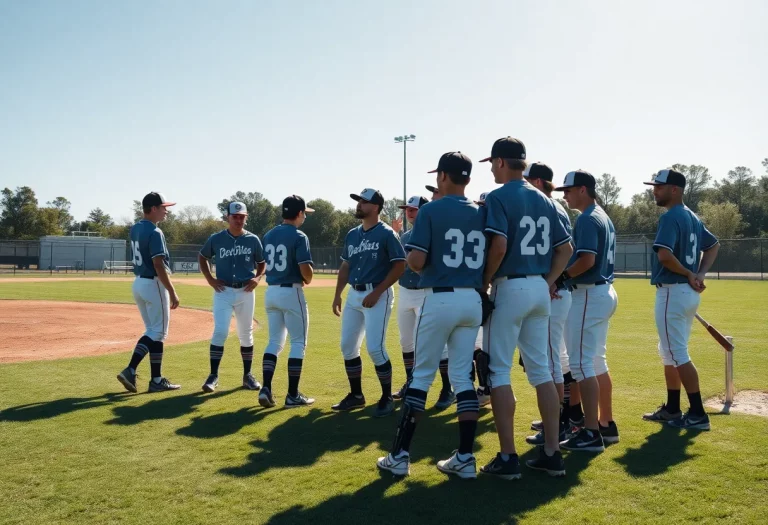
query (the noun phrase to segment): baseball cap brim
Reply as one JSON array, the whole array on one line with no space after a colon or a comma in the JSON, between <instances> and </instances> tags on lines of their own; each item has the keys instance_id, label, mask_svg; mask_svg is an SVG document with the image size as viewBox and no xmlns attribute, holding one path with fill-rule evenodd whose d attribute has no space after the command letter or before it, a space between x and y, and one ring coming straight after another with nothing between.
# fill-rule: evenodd
<instances>
[{"instance_id":1,"label":"baseball cap brim","mask_svg":"<svg viewBox=\"0 0 768 525\"><path fill-rule=\"evenodd\" d=\"M165 207L169 207L174 206L177 204L174 202L164 202L159 205L160 206Z\"/></svg>"},{"instance_id":2,"label":"baseball cap brim","mask_svg":"<svg viewBox=\"0 0 768 525\"><path fill-rule=\"evenodd\" d=\"M491 161L493 157L488 157L486 158L485 158L479 161L480 162L486 162Z\"/></svg>"},{"instance_id":3,"label":"baseball cap brim","mask_svg":"<svg viewBox=\"0 0 768 525\"><path fill-rule=\"evenodd\" d=\"M398 208L402 210L405 209L409 208L416 209L420 209L416 206L402 205L398 205Z\"/></svg>"},{"instance_id":4,"label":"baseball cap brim","mask_svg":"<svg viewBox=\"0 0 768 525\"><path fill-rule=\"evenodd\" d=\"M315 212L315 210L309 207L305 207L305 213L311 213Z\"/></svg>"},{"instance_id":5,"label":"baseball cap brim","mask_svg":"<svg viewBox=\"0 0 768 525\"><path fill-rule=\"evenodd\" d=\"M562 191L569 188L576 187L575 185L572 185L568 186L561 186L554 188L554 191Z\"/></svg>"},{"instance_id":6,"label":"baseball cap brim","mask_svg":"<svg viewBox=\"0 0 768 525\"><path fill-rule=\"evenodd\" d=\"M438 191L439 190L435 187L430 185L426 185L425 188L426 189L431 192L433 193L437 193Z\"/></svg>"},{"instance_id":7,"label":"baseball cap brim","mask_svg":"<svg viewBox=\"0 0 768 525\"><path fill-rule=\"evenodd\" d=\"M350 197L354 200L358 202L362 201L367 202L371 202L367 200L358 195L354 194L350 194Z\"/></svg>"},{"instance_id":8,"label":"baseball cap brim","mask_svg":"<svg viewBox=\"0 0 768 525\"><path fill-rule=\"evenodd\" d=\"M643 184L647 185L656 186L669 184L665 182L660 183L658 182L653 181L651 182L643 182Z\"/></svg>"}]
</instances>

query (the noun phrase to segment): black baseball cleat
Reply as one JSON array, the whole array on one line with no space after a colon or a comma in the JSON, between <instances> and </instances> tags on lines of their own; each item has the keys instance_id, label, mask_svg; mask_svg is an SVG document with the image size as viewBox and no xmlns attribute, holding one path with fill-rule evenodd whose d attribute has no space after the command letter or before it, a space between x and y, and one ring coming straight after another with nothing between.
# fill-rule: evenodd
<instances>
[{"instance_id":1,"label":"black baseball cleat","mask_svg":"<svg viewBox=\"0 0 768 525\"><path fill-rule=\"evenodd\" d=\"M177 384L173 384L166 378L163 376L159 382L155 382L154 380L150 380L148 390L150 392L159 392L166 391L177 390L181 388L181 386Z\"/></svg>"},{"instance_id":2,"label":"black baseball cleat","mask_svg":"<svg viewBox=\"0 0 768 525\"><path fill-rule=\"evenodd\" d=\"M619 442L619 432L617 427L614 421L610 421L608 426L603 426L599 424L599 431L603 438L604 444L614 444Z\"/></svg>"},{"instance_id":3,"label":"black baseball cleat","mask_svg":"<svg viewBox=\"0 0 768 525\"><path fill-rule=\"evenodd\" d=\"M202 391L208 393L213 393L218 385L218 376L215 374L210 374L207 378L202 386Z\"/></svg>"},{"instance_id":4,"label":"black baseball cleat","mask_svg":"<svg viewBox=\"0 0 768 525\"><path fill-rule=\"evenodd\" d=\"M526 461L526 466L535 470L545 471L549 475L553 477L558 477L565 476L566 472L565 467L561 452L557 451L551 456L547 456L543 447L540 450L539 457L536 459Z\"/></svg>"},{"instance_id":5,"label":"black baseball cleat","mask_svg":"<svg viewBox=\"0 0 768 525\"><path fill-rule=\"evenodd\" d=\"M497 453L497 456L487 465L480 468L480 471L485 474L493 475L506 480L511 480L520 479L522 475L521 474L518 455L514 454L510 455L508 460L504 461L502 458L501 453Z\"/></svg>"},{"instance_id":6,"label":"black baseball cleat","mask_svg":"<svg viewBox=\"0 0 768 525\"><path fill-rule=\"evenodd\" d=\"M261 389L261 385L255 378L252 373L248 373L243 376L243 388L249 390L257 391Z\"/></svg>"},{"instance_id":7,"label":"black baseball cleat","mask_svg":"<svg viewBox=\"0 0 768 525\"><path fill-rule=\"evenodd\" d=\"M378 403L373 416L379 418L384 417L390 414L394 411L394 401L392 397L388 397L380 399Z\"/></svg>"},{"instance_id":8,"label":"black baseball cleat","mask_svg":"<svg viewBox=\"0 0 768 525\"><path fill-rule=\"evenodd\" d=\"M542 430L535 435L526 437L526 441L528 444L540 446L540 445L544 445L545 441L544 431ZM568 427L561 422L560 425L558 443L568 439Z\"/></svg>"},{"instance_id":9,"label":"black baseball cleat","mask_svg":"<svg viewBox=\"0 0 768 525\"><path fill-rule=\"evenodd\" d=\"M315 403L315 398L309 398L302 393L298 391L296 396L292 396L291 394L287 394L285 400L285 408L292 408L305 406L309 406Z\"/></svg>"},{"instance_id":10,"label":"black baseball cleat","mask_svg":"<svg viewBox=\"0 0 768 525\"><path fill-rule=\"evenodd\" d=\"M451 390L441 390L438 400L433 407L438 411L447 409L449 407L456 401L456 397L455 393Z\"/></svg>"},{"instance_id":11,"label":"black baseball cleat","mask_svg":"<svg viewBox=\"0 0 768 525\"><path fill-rule=\"evenodd\" d=\"M676 428L683 429L706 430L710 430L710 420L707 414L701 415L695 415L688 412L679 418L667 422L667 424Z\"/></svg>"},{"instance_id":12,"label":"black baseball cleat","mask_svg":"<svg viewBox=\"0 0 768 525\"><path fill-rule=\"evenodd\" d=\"M258 397L258 401L261 406L265 408L269 408L274 407L276 403L269 387L263 387L260 392Z\"/></svg>"},{"instance_id":13,"label":"black baseball cleat","mask_svg":"<svg viewBox=\"0 0 768 525\"><path fill-rule=\"evenodd\" d=\"M332 410L339 411L348 411L356 409L364 408L366 405L365 397L361 394L359 395L355 395L349 392L345 398L338 403L332 406Z\"/></svg>"},{"instance_id":14,"label":"black baseball cleat","mask_svg":"<svg viewBox=\"0 0 768 525\"><path fill-rule=\"evenodd\" d=\"M566 441L560 442L560 447L565 450L574 451L601 452L605 451L603 439L599 431L591 431L583 427L578 433Z\"/></svg>"},{"instance_id":15,"label":"black baseball cleat","mask_svg":"<svg viewBox=\"0 0 768 525\"><path fill-rule=\"evenodd\" d=\"M137 374L131 371L130 367L127 367L117 375L118 381L129 391L135 393L137 392L136 382Z\"/></svg>"},{"instance_id":16,"label":"black baseball cleat","mask_svg":"<svg viewBox=\"0 0 768 525\"><path fill-rule=\"evenodd\" d=\"M680 418L682 416L682 412L679 409L675 412L670 411L665 404L661 404L654 412L644 414L642 418L647 421L658 422L665 422Z\"/></svg>"}]
</instances>

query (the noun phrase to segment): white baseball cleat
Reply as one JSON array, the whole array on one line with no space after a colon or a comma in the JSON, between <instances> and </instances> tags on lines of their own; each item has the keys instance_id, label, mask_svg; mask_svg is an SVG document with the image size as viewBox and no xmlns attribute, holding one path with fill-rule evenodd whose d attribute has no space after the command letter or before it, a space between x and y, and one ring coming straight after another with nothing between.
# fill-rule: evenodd
<instances>
[{"instance_id":1,"label":"white baseball cleat","mask_svg":"<svg viewBox=\"0 0 768 525\"><path fill-rule=\"evenodd\" d=\"M449 459L438 461L437 468L443 473L456 475L463 479L474 479L477 477L476 466L476 460L474 456L470 454L468 459L464 461L459 459L457 449Z\"/></svg>"},{"instance_id":2,"label":"white baseball cleat","mask_svg":"<svg viewBox=\"0 0 768 525\"><path fill-rule=\"evenodd\" d=\"M408 476L410 473L410 458L407 454L397 457L393 456L391 453L384 457L380 457L377 461L377 465L379 469L388 471L397 476Z\"/></svg>"}]
</instances>

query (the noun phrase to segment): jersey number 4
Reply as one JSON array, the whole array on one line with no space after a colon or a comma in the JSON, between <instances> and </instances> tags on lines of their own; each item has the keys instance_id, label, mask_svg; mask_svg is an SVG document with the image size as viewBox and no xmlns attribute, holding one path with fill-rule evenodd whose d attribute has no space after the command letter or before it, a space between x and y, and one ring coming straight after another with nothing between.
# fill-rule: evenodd
<instances>
[{"instance_id":1,"label":"jersey number 4","mask_svg":"<svg viewBox=\"0 0 768 525\"><path fill-rule=\"evenodd\" d=\"M266 268L267 271L275 270L281 272L285 270L287 266L287 250L286 246L282 244L275 246L271 244L265 245L265 253L267 261Z\"/></svg>"},{"instance_id":2,"label":"jersey number 4","mask_svg":"<svg viewBox=\"0 0 768 525\"><path fill-rule=\"evenodd\" d=\"M475 230L471 231L465 236L461 230L454 228L447 230L445 235L445 239L451 241L451 253L443 256L443 262L447 267L454 268L459 268L463 262L469 269L478 269L483 266L486 240L482 232ZM464 248L465 242L472 243L474 248L472 256L464 256Z\"/></svg>"},{"instance_id":3,"label":"jersey number 4","mask_svg":"<svg viewBox=\"0 0 768 525\"><path fill-rule=\"evenodd\" d=\"M132 260L134 267L142 266L143 262L143 258L140 252L139 243L138 241L130 241L132 249L133 258Z\"/></svg>"}]
</instances>

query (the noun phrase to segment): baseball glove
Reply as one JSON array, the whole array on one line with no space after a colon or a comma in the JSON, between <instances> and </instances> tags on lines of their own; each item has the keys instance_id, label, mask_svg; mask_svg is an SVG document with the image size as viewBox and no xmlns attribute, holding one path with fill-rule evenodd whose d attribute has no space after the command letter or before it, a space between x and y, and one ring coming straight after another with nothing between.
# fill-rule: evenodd
<instances>
[{"instance_id":1,"label":"baseball glove","mask_svg":"<svg viewBox=\"0 0 768 525\"><path fill-rule=\"evenodd\" d=\"M478 291L481 298L482 312L482 324L485 324L495 307L494 303L491 300L486 292L482 291Z\"/></svg>"}]
</instances>

